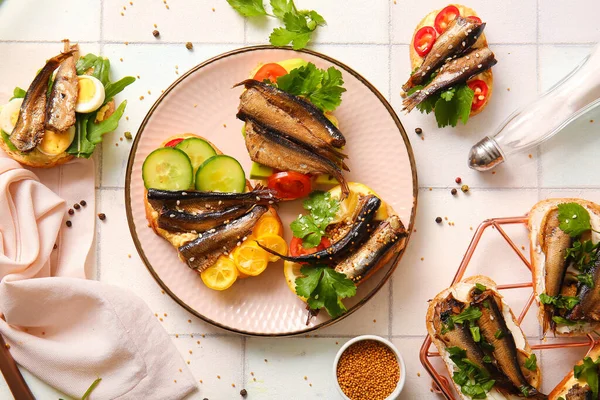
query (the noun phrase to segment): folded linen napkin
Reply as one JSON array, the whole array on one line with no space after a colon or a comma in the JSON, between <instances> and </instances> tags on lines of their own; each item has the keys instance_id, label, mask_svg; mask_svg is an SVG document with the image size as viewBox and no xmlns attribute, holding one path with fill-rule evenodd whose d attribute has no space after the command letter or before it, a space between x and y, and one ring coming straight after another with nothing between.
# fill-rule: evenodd
<instances>
[{"instance_id":1,"label":"folded linen napkin","mask_svg":"<svg viewBox=\"0 0 600 400\"><path fill-rule=\"evenodd\" d=\"M35 175L1 153L0 158L0 310L4 317L0 322L0 332L4 337L16 362L44 381L71 396L80 398L92 382L99 377L103 379L93 392L91 399L180 399L197 389L192 376L167 334L143 301L124 289L85 278L85 264L93 241L95 217L94 166L92 160L76 160L66 165L49 170L37 170L43 183ZM87 204L72 217L72 227L66 227L65 198L72 204L84 199Z\"/></svg>"}]
</instances>

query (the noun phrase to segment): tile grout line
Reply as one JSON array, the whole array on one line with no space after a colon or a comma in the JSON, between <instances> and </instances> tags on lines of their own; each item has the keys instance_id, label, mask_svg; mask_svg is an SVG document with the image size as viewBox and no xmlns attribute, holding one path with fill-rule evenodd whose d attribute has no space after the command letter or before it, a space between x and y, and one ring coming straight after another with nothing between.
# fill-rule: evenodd
<instances>
[{"instance_id":1,"label":"tile grout line","mask_svg":"<svg viewBox=\"0 0 600 400\"><path fill-rule=\"evenodd\" d=\"M246 356L247 348L247 338L248 337L244 336L241 339L241 369L242 389L245 389L247 385L246 368L247 354Z\"/></svg>"},{"instance_id":2,"label":"tile grout line","mask_svg":"<svg viewBox=\"0 0 600 400\"><path fill-rule=\"evenodd\" d=\"M392 38L392 26L393 22L392 17L392 0L388 0L388 100L391 105L392 99ZM388 282L389 287L388 292L388 339L391 340L393 332L393 288L394 276L392 275Z\"/></svg>"},{"instance_id":3,"label":"tile grout line","mask_svg":"<svg viewBox=\"0 0 600 400\"><path fill-rule=\"evenodd\" d=\"M537 77L536 82L536 94L539 96L541 88L540 63L540 34L539 30L540 22L540 0L536 0L536 73ZM542 155L541 146L538 146L536 150L537 166L537 187L538 185L537 196L539 202L542 196L542 181L543 177L542 164ZM543 329L541 325L538 328L538 334L540 341L543 336ZM539 352L540 356L540 366L543 362L543 352Z\"/></svg>"},{"instance_id":4,"label":"tile grout line","mask_svg":"<svg viewBox=\"0 0 600 400\"><path fill-rule=\"evenodd\" d=\"M101 226L98 222L96 232L96 276L97 282L101 280ZM100 20L99 29L99 40L98 42L100 55L102 55L104 50L103 37L104 4L104 0L100 0L100 11L99 16ZM101 145L96 159L99 164L95 169L98 171L98 184L100 188L102 185L102 152L102 145ZM100 190L96 190L97 195L96 202L96 212L101 206L101 197L102 192Z\"/></svg>"}]
</instances>

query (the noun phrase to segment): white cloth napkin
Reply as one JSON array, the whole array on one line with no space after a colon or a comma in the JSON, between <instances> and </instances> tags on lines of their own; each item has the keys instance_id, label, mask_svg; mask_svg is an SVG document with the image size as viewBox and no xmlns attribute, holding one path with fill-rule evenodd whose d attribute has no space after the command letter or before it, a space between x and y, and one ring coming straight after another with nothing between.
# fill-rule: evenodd
<instances>
[{"instance_id":1,"label":"white cloth napkin","mask_svg":"<svg viewBox=\"0 0 600 400\"><path fill-rule=\"evenodd\" d=\"M143 301L124 289L99 282L85 279L85 265L94 236L95 212L94 166L92 160L76 160L64 166L48 170L35 170L44 184L34 174L0 152L0 311L4 317L0 322L0 332L5 338L17 363L60 391L76 398L81 397L93 381L100 377L102 381L93 392L91 399L181 399L196 389L193 377L167 334ZM73 223L70 229L64 224L68 216L64 198L71 204L84 199L88 203L70 218Z\"/></svg>"}]
</instances>

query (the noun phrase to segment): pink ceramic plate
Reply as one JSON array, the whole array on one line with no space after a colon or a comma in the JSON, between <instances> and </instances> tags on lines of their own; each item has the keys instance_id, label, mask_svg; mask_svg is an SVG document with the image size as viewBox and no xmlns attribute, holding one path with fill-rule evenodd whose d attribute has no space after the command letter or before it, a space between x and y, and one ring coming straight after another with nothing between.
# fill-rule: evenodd
<instances>
[{"instance_id":1,"label":"pink ceramic plate","mask_svg":"<svg viewBox=\"0 0 600 400\"><path fill-rule=\"evenodd\" d=\"M239 280L228 290L221 292L211 290L204 286L199 276L178 259L176 251L171 245L148 228L143 205L144 188L141 170L144 159L167 138L177 133L190 132L203 136L212 142L223 152L237 158L248 174L251 164L241 133L242 123L235 116L242 88L231 88L235 84L245 79L258 63L301 57L321 68L327 68L333 65L342 71L346 90L342 104L335 112L348 144L344 150L350 157L348 162L351 172L346 175L349 181L357 181L368 185L396 210L410 233L413 226L417 201L417 182L414 159L408 138L398 118L389 104L379 92L360 75L340 62L312 51L296 52L290 49L257 46L239 49L216 57L197 66L173 83L155 103L142 123L134 142L129 159L126 180L126 204L129 227L139 254L154 277L167 293L186 309L209 323L231 331L251 335L280 336L304 333L336 322L322 312L306 326L307 315L304 303L289 290L284 278L281 261L270 265L266 272L257 277ZM380 289L394 270L399 260L399 256L360 286L356 296L345 301L349 310L345 317L358 309ZM289 242L291 235L289 224L302 210L300 201L284 203L279 210L285 229L285 238Z\"/></svg>"}]
</instances>

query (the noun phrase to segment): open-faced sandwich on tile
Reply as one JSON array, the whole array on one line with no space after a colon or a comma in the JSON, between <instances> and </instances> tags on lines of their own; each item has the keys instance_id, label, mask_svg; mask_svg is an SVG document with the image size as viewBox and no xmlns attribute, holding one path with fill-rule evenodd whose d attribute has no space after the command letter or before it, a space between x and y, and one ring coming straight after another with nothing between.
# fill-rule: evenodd
<instances>
[{"instance_id":1,"label":"open-faced sandwich on tile","mask_svg":"<svg viewBox=\"0 0 600 400\"><path fill-rule=\"evenodd\" d=\"M549 395L549 400L597 400L599 397L600 358L600 344L596 344L588 354L574 366L571 372L565 376L563 380L555 387Z\"/></svg>"},{"instance_id":2,"label":"open-faced sandwich on tile","mask_svg":"<svg viewBox=\"0 0 600 400\"><path fill-rule=\"evenodd\" d=\"M338 128L338 120L330 113L341 104L341 95L345 91L341 72L333 67L323 70L301 59L292 59L279 62L263 64L253 71L250 78L238 84L245 87L240 99L237 117L245 122L244 133L247 150L254 164L250 176L253 179L266 181L267 186L277 191L279 197L283 199L294 199L307 196L316 184L342 185L344 197L350 192L341 170L348 170L342 150L347 141Z\"/></svg>"},{"instance_id":3,"label":"open-faced sandwich on tile","mask_svg":"<svg viewBox=\"0 0 600 400\"><path fill-rule=\"evenodd\" d=\"M544 333L551 332L558 335L581 336L600 328L600 255L598 251L600 236L600 206L592 202L577 198L546 199L536 204L529 213L528 227L530 231L531 257L533 270L535 295L539 302L539 317Z\"/></svg>"},{"instance_id":4,"label":"open-faced sandwich on tile","mask_svg":"<svg viewBox=\"0 0 600 400\"><path fill-rule=\"evenodd\" d=\"M211 143L197 135L184 134L171 137L145 158L142 174L146 190L145 202L147 218L152 229L176 248L179 256L191 269L196 270L207 287L217 290L226 290L239 278L261 275L270 263L279 259L259 247L258 243L272 250L287 254L287 244L282 236L282 225L273 206L278 200L273 190L259 186L252 188L239 162L230 156L224 155Z\"/></svg>"},{"instance_id":5,"label":"open-faced sandwich on tile","mask_svg":"<svg viewBox=\"0 0 600 400\"><path fill-rule=\"evenodd\" d=\"M101 142L104 134L114 131L117 127L126 105L125 100L117 108L113 98L136 79L132 77L126 77L116 82L110 82L110 60L91 54L80 58L78 45L71 46L65 39L64 52L48 60L39 71L27 90L16 88L10 101L0 108L0 124L1 134L0 147L12 158L25 165L46 168L65 163L75 157L90 158L97 144Z\"/></svg>"},{"instance_id":6,"label":"open-faced sandwich on tile","mask_svg":"<svg viewBox=\"0 0 600 400\"><path fill-rule=\"evenodd\" d=\"M307 213L298 216L290 225L293 237L289 245L289 256L258 244L273 255L284 259L284 273L287 284L292 291L307 303L310 310L325 309L333 319L346 312L342 299L354 296L357 286L399 254L405 248L407 232L402 222L391 207L387 204L372 190L360 183L348 182L349 194L343 199L341 186L336 186L327 192L315 191L302 203Z\"/></svg>"},{"instance_id":7,"label":"open-faced sandwich on tile","mask_svg":"<svg viewBox=\"0 0 600 400\"><path fill-rule=\"evenodd\" d=\"M402 88L407 96L403 102L404 108L409 112L416 107L419 111L427 113L434 112L439 127L454 126L461 120L465 125L469 118L481 112L487 105L493 91L493 77L491 69L497 62L493 53L489 48L483 31L486 26L472 9L458 4L452 4L442 9L430 12L416 27L410 47L410 58L412 73Z\"/></svg>"},{"instance_id":8,"label":"open-faced sandwich on tile","mask_svg":"<svg viewBox=\"0 0 600 400\"><path fill-rule=\"evenodd\" d=\"M457 391L461 399L511 399L522 398L545 399L548 397L538 391L541 384L541 372L537 365L536 359L516 318L497 290L495 282L484 276L473 276L462 281L443 291L430 301L426 318L427 331L440 353Z\"/></svg>"}]
</instances>

